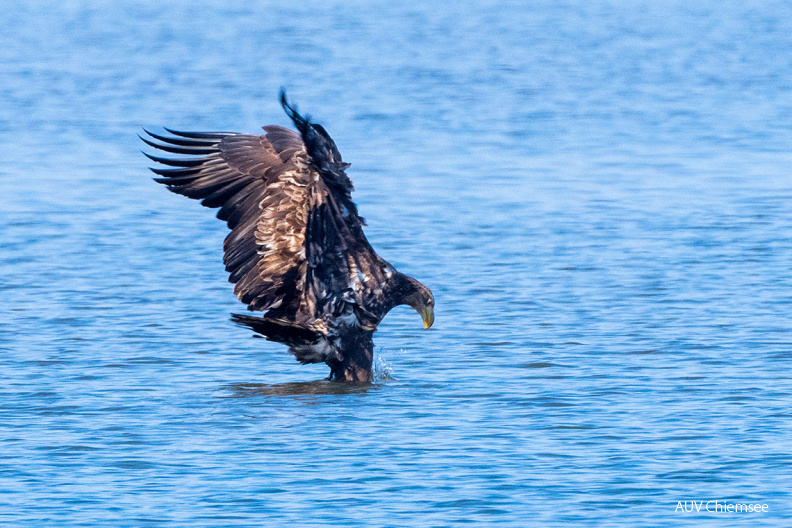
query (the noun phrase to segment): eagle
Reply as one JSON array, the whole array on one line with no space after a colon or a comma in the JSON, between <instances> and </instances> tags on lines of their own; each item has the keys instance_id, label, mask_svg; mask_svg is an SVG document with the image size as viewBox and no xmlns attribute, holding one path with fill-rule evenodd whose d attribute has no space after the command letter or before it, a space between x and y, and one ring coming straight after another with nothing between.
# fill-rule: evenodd
<instances>
[{"instance_id":1,"label":"eagle","mask_svg":"<svg viewBox=\"0 0 792 528\"><path fill-rule=\"evenodd\" d=\"M231 228L223 244L225 267L238 298L249 310L265 312L262 317L232 313L232 321L272 341L285 344L301 364L325 362L331 370L328 380L368 383L372 382L373 334L386 314L397 305L408 305L420 314L426 329L434 322L434 297L429 288L396 269L373 250L362 230L365 223L350 195L354 188L335 143L323 127L300 114L281 89L279 102L298 132L276 125L263 126L264 135L221 132L186 132L165 128L166 136L146 131L142 140L155 149L187 157L159 157L143 152L149 159L166 167L150 168L159 177L153 178L173 192L199 201L208 208L220 208L216 216Z\"/></svg>"}]
</instances>

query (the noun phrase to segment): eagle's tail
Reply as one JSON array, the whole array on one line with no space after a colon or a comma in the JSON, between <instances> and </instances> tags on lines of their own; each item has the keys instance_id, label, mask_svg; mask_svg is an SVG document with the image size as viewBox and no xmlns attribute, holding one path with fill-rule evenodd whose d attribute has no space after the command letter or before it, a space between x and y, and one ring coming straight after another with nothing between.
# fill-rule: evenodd
<instances>
[{"instance_id":1,"label":"eagle's tail","mask_svg":"<svg viewBox=\"0 0 792 528\"><path fill-rule=\"evenodd\" d=\"M304 326L282 319L263 317L256 317L238 314L232 314L231 320L241 326L249 328L265 337L269 340L289 345L289 352L295 355L296 359L303 364L327 362L329 358L340 362L340 357L334 349L328 345L324 335Z\"/></svg>"},{"instance_id":2,"label":"eagle's tail","mask_svg":"<svg viewBox=\"0 0 792 528\"><path fill-rule=\"evenodd\" d=\"M231 319L234 323L244 327L249 328L265 337L269 340L285 344L291 347L296 347L317 344L323 336L321 334L303 326L281 319L263 317L259 317L237 314L232 314Z\"/></svg>"}]
</instances>

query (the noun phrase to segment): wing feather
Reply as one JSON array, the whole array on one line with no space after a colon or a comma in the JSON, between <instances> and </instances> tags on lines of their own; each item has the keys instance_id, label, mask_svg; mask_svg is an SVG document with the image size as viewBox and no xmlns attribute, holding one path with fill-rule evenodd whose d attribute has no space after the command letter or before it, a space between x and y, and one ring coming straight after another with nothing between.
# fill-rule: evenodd
<instances>
[{"instance_id":1,"label":"wing feather","mask_svg":"<svg viewBox=\"0 0 792 528\"><path fill-rule=\"evenodd\" d=\"M154 180L165 185L173 192L201 200L202 205L212 208L220 207L217 217L226 221L231 230L224 243L224 262L232 283L236 283L235 294L252 309L266 310L278 301L275 290L284 288L283 280L278 277L288 274L289 269L297 265L293 254L282 253L277 237L270 241L273 248L263 247L257 238L267 238L256 232L269 229L259 227L263 217L262 207L274 206L274 212L281 211L275 220L289 220L292 214L284 210L284 205L293 200L292 193L284 192L282 178L293 179L295 166L293 155L282 157L283 151L299 152L302 147L300 135L281 127L271 127L277 147L270 142L267 136L226 133L186 132L165 129L175 137L146 133L156 141L144 139L147 144L165 152L193 155L199 152L205 155L200 158L162 158L146 154L152 160L174 168L168 169L152 169L159 177ZM271 222L270 229L282 233L276 224Z\"/></svg>"},{"instance_id":2,"label":"wing feather","mask_svg":"<svg viewBox=\"0 0 792 528\"><path fill-rule=\"evenodd\" d=\"M354 308L368 315L368 322L376 325L384 314L378 305L384 285L395 270L374 252L362 232L364 222L351 198L352 184L344 172L348 164L342 162L338 149L322 127L299 115L283 98L282 103L301 134L276 125L263 127L267 135L178 131L165 128L171 137L145 131L151 139L140 138L148 145L171 154L191 156L184 158L163 158L146 154L152 160L172 168L154 168L157 182L165 184L172 192L200 200L205 207L220 208L217 217L226 222L231 230L224 242L224 263L236 295L252 310L270 310L266 316L302 325L315 331L327 332L325 320Z\"/></svg>"}]
</instances>

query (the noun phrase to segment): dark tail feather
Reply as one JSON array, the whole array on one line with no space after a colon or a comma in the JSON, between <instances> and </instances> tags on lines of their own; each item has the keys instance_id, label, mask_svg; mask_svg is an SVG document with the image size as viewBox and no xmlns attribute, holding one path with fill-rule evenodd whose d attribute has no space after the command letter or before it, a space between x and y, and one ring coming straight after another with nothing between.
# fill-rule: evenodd
<instances>
[{"instance_id":1,"label":"dark tail feather","mask_svg":"<svg viewBox=\"0 0 792 528\"><path fill-rule=\"evenodd\" d=\"M269 340L285 344L291 347L296 346L315 344L321 339L322 335L310 329L288 321L263 317L259 317L237 314L232 314L231 319L234 323L244 327L249 328L265 337Z\"/></svg>"}]
</instances>

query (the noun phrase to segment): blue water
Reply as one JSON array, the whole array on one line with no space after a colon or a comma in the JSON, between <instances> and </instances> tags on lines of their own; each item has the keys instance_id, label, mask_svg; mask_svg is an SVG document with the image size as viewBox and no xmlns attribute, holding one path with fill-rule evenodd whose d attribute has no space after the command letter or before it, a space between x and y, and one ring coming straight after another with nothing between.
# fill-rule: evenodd
<instances>
[{"instance_id":1,"label":"blue water","mask_svg":"<svg viewBox=\"0 0 792 528\"><path fill-rule=\"evenodd\" d=\"M367 2L264 2L234 6L213 2L5 2L0 27L0 522L9 526L506 526L789 526L792 492L792 7L782 2L478 2L434 4L410 0L375 6ZM276 102L279 86L332 133L351 169L369 239L382 256L435 290L436 327L424 332L418 315L403 306L390 314L376 336L377 382L367 389L326 384L324 365L300 366L280 347L229 323L229 313L244 310L233 295L221 262L225 228L210 211L153 183L137 137L142 127L256 132L262 124L289 124ZM676 512L679 500L767 504L764 514Z\"/></svg>"}]
</instances>

